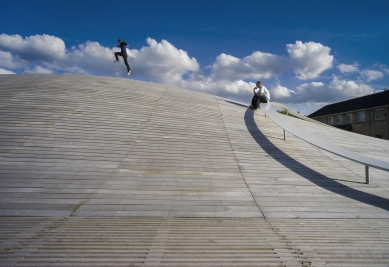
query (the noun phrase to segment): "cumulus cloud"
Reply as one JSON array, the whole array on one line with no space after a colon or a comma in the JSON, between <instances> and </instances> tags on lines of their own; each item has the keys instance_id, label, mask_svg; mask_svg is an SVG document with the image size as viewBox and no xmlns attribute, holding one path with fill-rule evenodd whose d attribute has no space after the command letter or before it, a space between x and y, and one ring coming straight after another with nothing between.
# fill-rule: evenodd
<instances>
[{"instance_id":1,"label":"cumulus cloud","mask_svg":"<svg viewBox=\"0 0 389 267\"><path fill-rule=\"evenodd\" d=\"M384 75L381 71L369 70L366 69L361 72L362 77L368 82L375 80L377 80L383 77L384 77Z\"/></svg>"},{"instance_id":2,"label":"cumulus cloud","mask_svg":"<svg viewBox=\"0 0 389 267\"><path fill-rule=\"evenodd\" d=\"M211 77L215 80L228 80L233 81L243 79L267 79L278 76L285 72L288 68L292 67L298 78L303 80L316 78L324 71L332 67L334 57L329 54L331 49L318 43L311 42L303 43L297 40L296 43L287 45L287 50L289 54L289 58L285 56L276 55L257 51L241 59L233 56L222 53L216 59L215 63L210 67L211 73Z\"/></svg>"},{"instance_id":3,"label":"cumulus cloud","mask_svg":"<svg viewBox=\"0 0 389 267\"><path fill-rule=\"evenodd\" d=\"M340 64L336 67L339 69L341 73L346 73L359 72L358 65L356 62L355 64L351 65L344 64Z\"/></svg>"},{"instance_id":4,"label":"cumulus cloud","mask_svg":"<svg viewBox=\"0 0 389 267\"><path fill-rule=\"evenodd\" d=\"M297 79L304 80L316 78L324 71L331 68L334 58L330 53L331 49L319 43L311 42L303 43L300 41L296 41L296 44L287 44L287 51L289 54L293 70L297 75Z\"/></svg>"},{"instance_id":5,"label":"cumulus cloud","mask_svg":"<svg viewBox=\"0 0 389 267\"><path fill-rule=\"evenodd\" d=\"M9 52L0 51L0 67L11 68L20 68L28 65L28 62L17 57L15 57Z\"/></svg>"},{"instance_id":6,"label":"cumulus cloud","mask_svg":"<svg viewBox=\"0 0 389 267\"><path fill-rule=\"evenodd\" d=\"M0 69L0 74L16 74L14 72L1 68Z\"/></svg>"},{"instance_id":7,"label":"cumulus cloud","mask_svg":"<svg viewBox=\"0 0 389 267\"><path fill-rule=\"evenodd\" d=\"M143 47L139 50L135 49L128 51L130 65L132 64L136 66L134 70L134 74L139 74L153 79L163 83L174 84L180 81L183 75L189 72L197 72L200 68L195 58L190 58L186 51L177 48L167 41L163 40L159 43L155 40L151 38L147 38L148 47Z\"/></svg>"},{"instance_id":8,"label":"cumulus cloud","mask_svg":"<svg viewBox=\"0 0 389 267\"><path fill-rule=\"evenodd\" d=\"M241 79L258 79L263 78L267 79L282 74L289 66L289 60L284 56L273 55L273 54L259 52L257 51L250 55L241 59L223 53L217 57L215 63L211 66L212 71L212 75L214 79L219 80L232 80L230 81Z\"/></svg>"},{"instance_id":9,"label":"cumulus cloud","mask_svg":"<svg viewBox=\"0 0 389 267\"><path fill-rule=\"evenodd\" d=\"M359 84L354 81L340 80L335 76L334 77L332 81L329 86L329 87L334 94L340 100L348 99L366 95L370 94L374 92L374 90L371 86L364 84Z\"/></svg>"},{"instance_id":10,"label":"cumulus cloud","mask_svg":"<svg viewBox=\"0 0 389 267\"><path fill-rule=\"evenodd\" d=\"M252 97L253 87L254 89L256 83L244 81L244 79L252 79L256 80L264 78L266 79L280 75L289 67L289 60L283 56L279 56L267 53L255 52L250 55L241 59L223 53L218 56L213 64L207 67L211 73L207 76L203 75L200 71L194 71L185 79L179 79L179 81L175 83L176 86L205 92L228 98L232 98L239 101L246 102Z\"/></svg>"},{"instance_id":11,"label":"cumulus cloud","mask_svg":"<svg viewBox=\"0 0 389 267\"><path fill-rule=\"evenodd\" d=\"M25 71L25 73L32 74L52 74L53 72L52 70L44 68L40 66L35 66L34 69L29 69Z\"/></svg>"},{"instance_id":12,"label":"cumulus cloud","mask_svg":"<svg viewBox=\"0 0 389 267\"><path fill-rule=\"evenodd\" d=\"M199 65L195 58L190 58L186 52L175 47L167 41L163 39L159 44L155 39L147 38L148 47L143 47L139 50L135 49L127 50L129 66L136 66L136 68L132 68L132 75L139 75L144 76L158 82L169 84L175 84L181 79L184 74L199 70ZM97 73L115 76L126 76L126 69L123 62L123 58L119 57L120 63L114 65L114 53L120 50L117 48L109 48L102 46L97 42L88 41L84 44L80 44L78 47L74 47L68 52L68 57L65 61L60 63L63 69L70 73L84 74L89 73Z\"/></svg>"},{"instance_id":13,"label":"cumulus cloud","mask_svg":"<svg viewBox=\"0 0 389 267\"><path fill-rule=\"evenodd\" d=\"M374 89L368 85L364 84L359 84L354 81L341 80L336 76L334 76L332 81L327 85L321 82L317 82L305 83L299 86L294 90L291 90L277 86L270 92L274 94L274 101L277 101L287 103L331 103L362 96L370 94L374 92Z\"/></svg>"},{"instance_id":14,"label":"cumulus cloud","mask_svg":"<svg viewBox=\"0 0 389 267\"><path fill-rule=\"evenodd\" d=\"M295 44L287 44L288 56L278 55L257 51L243 58L239 58L223 53L216 57L214 63L206 67L206 75L195 58L189 56L187 52L176 47L166 40L159 41L147 37L147 45L139 49L127 49L129 63L132 69L132 77L143 77L152 81L205 92L245 102L250 101L255 84L251 82L260 79L268 79L281 76L285 71L291 68L302 81L319 77L322 72L332 67L334 58L330 53L331 49L319 43L311 42L303 43L297 40ZM77 46L66 49L65 44L60 38L48 35L37 35L23 38L18 35L0 34L0 67L7 68L0 69L1 73L14 73L6 69L22 69L23 73L63 73L118 76L127 77L122 57L119 64L114 64L114 52L119 51L118 47L105 47L96 42L88 41ZM331 82L327 84L317 81L302 84L293 90L278 83L271 85L264 83L269 90L273 101L296 104L301 103L329 103L372 93L373 88L360 82L341 80L334 76ZM360 72L367 82L381 78L385 70L381 72L368 70ZM351 65L341 64L337 66L341 73L359 72L357 63Z\"/></svg>"},{"instance_id":15,"label":"cumulus cloud","mask_svg":"<svg viewBox=\"0 0 389 267\"><path fill-rule=\"evenodd\" d=\"M82 74L97 74L115 76L126 76L127 72L123 63L119 64L113 64L114 59L114 52L121 51L117 47L110 48L102 46L97 42L89 41L67 50L64 41L57 37L48 35L37 35L23 38L19 35L14 35L0 34L0 66L8 68L25 68L25 73L47 73L57 70L65 73ZM177 48L165 40L159 42L148 37L147 42L148 46L138 49L127 50L129 64L138 66L132 70L133 75L141 75L156 81L171 84L177 83L185 73L199 71L199 65L195 58L190 58L186 51Z\"/></svg>"},{"instance_id":16,"label":"cumulus cloud","mask_svg":"<svg viewBox=\"0 0 389 267\"><path fill-rule=\"evenodd\" d=\"M382 69L382 71L372 70L366 69L362 71L359 71L358 67L358 63L355 63L351 65L343 64L339 64L337 67L341 73L354 73L356 72L360 74L362 78L363 79L368 82L376 80L383 78L385 73L389 73L389 72L384 66L380 66Z\"/></svg>"},{"instance_id":17,"label":"cumulus cloud","mask_svg":"<svg viewBox=\"0 0 389 267\"><path fill-rule=\"evenodd\" d=\"M48 64L48 66L65 70L67 72L77 74L95 73L116 76L120 76L120 70L122 70L124 75L125 66L120 65L121 68L119 68L118 64L113 64L114 58L114 52L118 50L114 48L109 48L102 46L97 42L88 41L84 44L81 44L76 47L72 47L72 49L67 53L67 57L63 61L58 61L52 65Z\"/></svg>"},{"instance_id":18,"label":"cumulus cloud","mask_svg":"<svg viewBox=\"0 0 389 267\"><path fill-rule=\"evenodd\" d=\"M14 68L16 67L13 60L13 56L10 54L12 53L0 51L0 66L10 68Z\"/></svg>"},{"instance_id":19,"label":"cumulus cloud","mask_svg":"<svg viewBox=\"0 0 389 267\"><path fill-rule=\"evenodd\" d=\"M204 75L197 73L193 73L186 79L181 79L175 86L204 92L228 98L234 99L239 101L246 102L251 99L254 86L256 85L252 82L248 82L241 80L230 81L228 80L214 80L211 76L205 77Z\"/></svg>"},{"instance_id":20,"label":"cumulus cloud","mask_svg":"<svg viewBox=\"0 0 389 267\"><path fill-rule=\"evenodd\" d=\"M271 96L275 99L281 100L284 99L290 98L294 92L286 87L282 86L278 83L277 83L274 85L269 87L269 92L271 92Z\"/></svg>"},{"instance_id":21,"label":"cumulus cloud","mask_svg":"<svg viewBox=\"0 0 389 267\"><path fill-rule=\"evenodd\" d=\"M66 49L65 44L63 40L57 37L44 34L45 35L37 35L23 38L19 35L14 35L0 34L0 50L7 51L18 55L22 59L30 61L45 60L50 60L55 59L59 60L64 58Z\"/></svg>"}]
</instances>

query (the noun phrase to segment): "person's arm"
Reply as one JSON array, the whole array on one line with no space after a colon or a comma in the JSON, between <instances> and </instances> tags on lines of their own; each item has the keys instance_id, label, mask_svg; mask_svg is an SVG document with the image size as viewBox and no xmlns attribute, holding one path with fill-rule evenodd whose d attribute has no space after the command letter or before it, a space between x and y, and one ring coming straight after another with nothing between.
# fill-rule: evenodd
<instances>
[{"instance_id":1,"label":"person's arm","mask_svg":"<svg viewBox=\"0 0 389 267\"><path fill-rule=\"evenodd\" d=\"M256 89L258 88L256 87L254 87L253 90L253 94L256 95L255 90Z\"/></svg>"},{"instance_id":2,"label":"person's arm","mask_svg":"<svg viewBox=\"0 0 389 267\"><path fill-rule=\"evenodd\" d=\"M259 89L257 93L258 96L262 96L262 95L264 92L265 91L261 88L263 87L259 88Z\"/></svg>"}]
</instances>

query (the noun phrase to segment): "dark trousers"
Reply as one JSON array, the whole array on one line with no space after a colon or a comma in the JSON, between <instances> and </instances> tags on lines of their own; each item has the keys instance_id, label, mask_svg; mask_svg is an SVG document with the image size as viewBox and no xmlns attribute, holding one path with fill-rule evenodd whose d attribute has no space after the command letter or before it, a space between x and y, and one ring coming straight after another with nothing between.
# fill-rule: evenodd
<instances>
[{"instance_id":1,"label":"dark trousers","mask_svg":"<svg viewBox=\"0 0 389 267\"><path fill-rule=\"evenodd\" d=\"M119 60L118 56L122 56L124 60L124 62L127 68L127 71L131 70L130 69L130 67L128 63L127 58L128 57L126 53L119 52L115 52L116 61L117 60Z\"/></svg>"},{"instance_id":2,"label":"dark trousers","mask_svg":"<svg viewBox=\"0 0 389 267\"><path fill-rule=\"evenodd\" d=\"M254 95L252 101L251 105L255 108L257 108L259 105L259 103L268 103L266 98L262 95L263 96Z\"/></svg>"}]
</instances>

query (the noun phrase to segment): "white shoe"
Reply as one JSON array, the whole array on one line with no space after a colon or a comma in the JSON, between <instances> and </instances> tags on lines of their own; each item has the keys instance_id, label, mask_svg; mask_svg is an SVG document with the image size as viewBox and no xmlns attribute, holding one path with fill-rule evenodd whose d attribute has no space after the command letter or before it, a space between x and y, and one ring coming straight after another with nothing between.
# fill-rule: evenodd
<instances>
[{"instance_id":1,"label":"white shoe","mask_svg":"<svg viewBox=\"0 0 389 267\"><path fill-rule=\"evenodd\" d=\"M128 75L130 75L131 71L130 69L128 72Z\"/></svg>"},{"instance_id":2,"label":"white shoe","mask_svg":"<svg viewBox=\"0 0 389 267\"><path fill-rule=\"evenodd\" d=\"M119 61L120 60L115 60L114 63L118 63Z\"/></svg>"}]
</instances>

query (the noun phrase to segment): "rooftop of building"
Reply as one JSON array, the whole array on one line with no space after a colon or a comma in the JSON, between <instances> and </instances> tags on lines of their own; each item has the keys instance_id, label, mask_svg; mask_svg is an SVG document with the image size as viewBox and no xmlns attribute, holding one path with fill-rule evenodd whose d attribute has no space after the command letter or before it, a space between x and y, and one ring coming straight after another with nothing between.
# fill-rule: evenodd
<instances>
[{"instance_id":1,"label":"rooftop of building","mask_svg":"<svg viewBox=\"0 0 389 267\"><path fill-rule=\"evenodd\" d=\"M319 149L289 134L283 139L283 131L259 110L254 111L234 102L203 93L164 85L120 78L66 75L0 75L0 250L2 254L2 265L9 266L217 266L341 266L384 266L389 264L389 173L370 168L371 184L365 185L364 166ZM389 162L389 142L286 116L296 126L313 135L357 153Z\"/></svg>"},{"instance_id":2,"label":"rooftop of building","mask_svg":"<svg viewBox=\"0 0 389 267\"><path fill-rule=\"evenodd\" d=\"M325 106L309 115L307 117L313 118L323 116L348 112L366 109L369 109L377 107L388 106L389 104L389 90L384 91L365 96L352 99L332 104Z\"/></svg>"}]
</instances>

